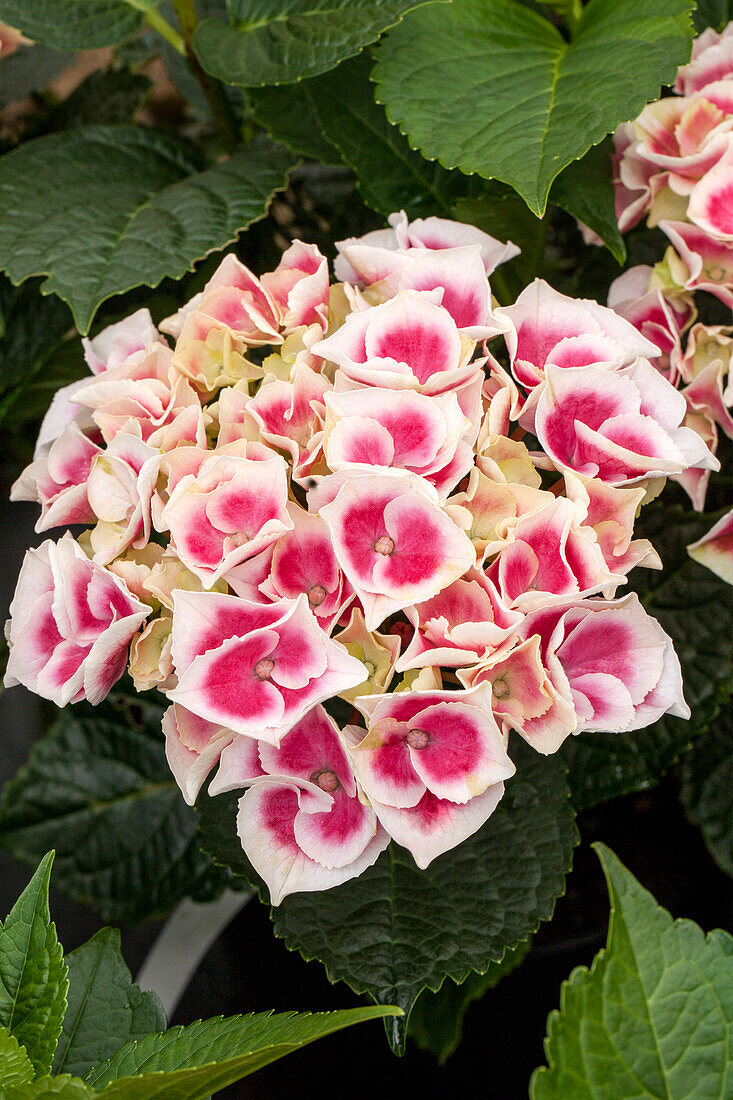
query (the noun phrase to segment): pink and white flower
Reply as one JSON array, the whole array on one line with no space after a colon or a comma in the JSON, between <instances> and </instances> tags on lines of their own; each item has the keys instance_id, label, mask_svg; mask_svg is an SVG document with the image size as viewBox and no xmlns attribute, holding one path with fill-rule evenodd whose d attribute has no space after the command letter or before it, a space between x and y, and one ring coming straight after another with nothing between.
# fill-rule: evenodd
<instances>
[{"instance_id":1,"label":"pink and white flower","mask_svg":"<svg viewBox=\"0 0 733 1100\"><path fill-rule=\"evenodd\" d=\"M657 356L661 350L615 311L590 300L573 299L559 293L542 280L537 279L517 297L514 305L500 311L512 323L506 338L513 372L519 383L527 389L531 389L543 382L546 366L570 368L601 364L616 367L628 365L639 356Z\"/></svg>"},{"instance_id":2,"label":"pink and white flower","mask_svg":"<svg viewBox=\"0 0 733 1100\"><path fill-rule=\"evenodd\" d=\"M367 388L325 393L326 417L324 440L324 453L328 467L333 471L343 470L354 464L404 469L424 477L434 485L443 500L469 470L474 460L472 444L477 428L462 412L455 391L430 397L412 390L396 390L379 387Z\"/></svg>"},{"instance_id":3,"label":"pink and white flower","mask_svg":"<svg viewBox=\"0 0 733 1100\"><path fill-rule=\"evenodd\" d=\"M144 441L166 450L183 441L205 446L206 441L205 428L206 422L199 398L189 381L172 367L173 352L165 345L156 342L148 351L139 352L118 366L108 366L101 375L88 381L73 393L75 403L87 409L108 443L120 432L137 432Z\"/></svg>"},{"instance_id":4,"label":"pink and white flower","mask_svg":"<svg viewBox=\"0 0 733 1100\"><path fill-rule=\"evenodd\" d=\"M122 320L103 329L92 339L82 338L85 360L92 374L97 376L108 369L115 369L140 352L152 350L155 345L167 346L153 323L149 309L142 308Z\"/></svg>"},{"instance_id":5,"label":"pink and white flower","mask_svg":"<svg viewBox=\"0 0 733 1100\"><path fill-rule=\"evenodd\" d=\"M504 321L492 312L487 271L518 254L519 250L510 242L504 245L476 229L437 219L421 221L415 235L402 214L392 222L396 228L337 243L339 255L335 265L336 278L368 288L370 301L384 301L405 290L436 291L439 300L461 330L474 339L488 338L505 330ZM449 239L452 243L448 248L444 245Z\"/></svg>"},{"instance_id":6,"label":"pink and white flower","mask_svg":"<svg viewBox=\"0 0 733 1100\"><path fill-rule=\"evenodd\" d=\"M733 242L733 146L729 145L727 151L717 162L695 185L691 191L687 211L687 218L717 241Z\"/></svg>"},{"instance_id":7,"label":"pink and white flower","mask_svg":"<svg viewBox=\"0 0 733 1100\"><path fill-rule=\"evenodd\" d=\"M165 344L163 339L153 324L151 316L147 309L140 309L129 317L105 328L94 339L83 338L84 357L92 375L98 375L108 368L116 368L138 353L152 349L155 344ZM42 457L53 442L69 424L76 422L79 427L85 430L94 424L88 412L75 401L75 393L87 385L88 379L83 378L57 390L42 422L34 453L34 459Z\"/></svg>"},{"instance_id":8,"label":"pink and white flower","mask_svg":"<svg viewBox=\"0 0 733 1100\"><path fill-rule=\"evenodd\" d=\"M286 453L290 457L296 481L308 476L309 470L320 449L320 432L325 414L324 396L331 387L327 379L304 364L299 364L294 369L290 380L281 380L270 374L266 375L255 396L247 402L246 415L258 426L262 440Z\"/></svg>"},{"instance_id":9,"label":"pink and white flower","mask_svg":"<svg viewBox=\"0 0 733 1100\"><path fill-rule=\"evenodd\" d=\"M414 633L409 645L397 662L397 672L429 666L458 667L468 665L480 660L502 643L521 622L523 615L508 608L504 603L495 586L482 570L474 568L429 600L405 609L405 614L414 628Z\"/></svg>"},{"instance_id":10,"label":"pink and white flower","mask_svg":"<svg viewBox=\"0 0 733 1100\"><path fill-rule=\"evenodd\" d=\"M575 726L568 730L553 707L540 718L529 722L523 731L527 740L544 752L554 752L567 734L588 731L620 732L643 728L667 713L687 718L690 713L683 696L680 667L671 640L657 621L646 613L634 593L618 601L589 600L554 609L539 611L525 620L521 632L525 638L537 634L541 641L543 663L556 689L572 702L575 712Z\"/></svg>"},{"instance_id":11,"label":"pink and white flower","mask_svg":"<svg viewBox=\"0 0 733 1100\"><path fill-rule=\"evenodd\" d=\"M327 889L357 876L374 863L390 840L379 824L373 810L360 798L350 761L340 741L338 729L321 705L312 708L283 738L277 749L265 742L239 738L223 749L219 770L208 791L211 795L248 786L248 791L240 800L236 827L244 851L269 888L271 904L277 906L287 894Z\"/></svg>"},{"instance_id":12,"label":"pink and white flower","mask_svg":"<svg viewBox=\"0 0 733 1100\"><path fill-rule=\"evenodd\" d=\"M647 339L657 346L661 353L655 360L655 364L674 384L675 378L674 362L680 354L681 336L694 319L696 312L692 296L684 292L666 293L660 288L654 286L654 269L646 265L637 265L618 277L610 286L607 305L632 324Z\"/></svg>"},{"instance_id":13,"label":"pink and white flower","mask_svg":"<svg viewBox=\"0 0 733 1100\"><path fill-rule=\"evenodd\" d=\"M233 568L270 545L293 526L287 510L288 489L286 465L278 455L262 460L213 453L194 474L186 474L178 480L161 512L161 527L170 530L176 553L182 562L209 588Z\"/></svg>"},{"instance_id":14,"label":"pink and white flower","mask_svg":"<svg viewBox=\"0 0 733 1100\"><path fill-rule=\"evenodd\" d=\"M454 847L482 826L502 797L504 781L514 775L515 768L506 752L504 741L491 712L491 692L483 685L468 691L418 691L357 698L356 705L369 723L366 736L354 726L345 729L355 773L385 830L411 852L419 867L426 867L437 856Z\"/></svg>"},{"instance_id":15,"label":"pink and white flower","mask_svg":"<svg viewBox=\"0 0 733 1100\"><path fill-rule=\"evenodd\" d=\"M222 261L217 270L199 295L194 296L182 309L161 323L160 330L176 338L178 352L184 348L194 331L189 323L198 314L200 318L230 332L235 340L243 345L256 346L280 341L280 311L272 296L246 266L232 254L228 254Z\"/></svg>"},{"instance_id":16,"label":"pink and white flower","mask_svg":"<svg viewBox=\"0 0 733 1100\"><path fill-rule=\"evenodd\" d=\"M487 572L488 577L494 582L506 606L524 613L573 597L581 597L602 589L611 595L619 583L625 583L623 575L610 571L593 528L581 525L584 511L568 498L556 498L536 510L520 516L507 526L503 546Z\"/></svg>"},{"instance_id":17,"label":"pink and white flower","mask_svg":"<svg viewBox=\"0 0 733 1100\"><path fill-rule=\"evenodd\" d=\"M332 545L328 527L324 519L290 502L286 506L292 527L282 535L272 547L228 571L226 577L231 588L238 594L248 599L277 601L285 598L294 599L304 594L311 610L316 616L323 629L329 632L353 600L354 595L341 570Z\"/></svg>"},{"instance_id":18,"label":"pink and white flower","mask_svg":"<svg viewBox=\"0 0 733 1100\"><path fill-rule=\"evenodd\" d=\"M132 546L140 548L147 544L151 529L151 503L159 470L160 452L142 441L137 435L119 432L105 450L95 455L86 485L87 500L97 522L90 535L90 541L96 563L106 564Z\"/></svg>"},{"instance_id":19,"label":"pink and white flower","mask_svg":"<svg viewBox=\"0 0 733 1100\"><path fill-rule=\"evenodd\" d=\"M635 519L646 496L645 488L622 488L609 485L597 478L589 479L565 470L564 476L566 495L583 513L582 526L594 529L597 542L608 568L614 573L626 575L635 567L662 569L662 563L648 539L632 539Z\"/></svg>"},{"instance_id":20,"label":"pink and white flower","mask_svg":"<svg viewBox=\"0 0 733 1100\"><path fill-rule=\"evenodd\" d=\"M557 688L543 662L540 635L534 634L524 640L516 634L472 668L458 670L458 679L467 688L473 688L483 684L491 687L491 704L495 718L506 734L514 729L538 751L547 754L555 751L567 735L575 728L576 716L571 694L563 680Z\"/></svg>"},{"instance_id":21,"label":"pink and white flower","mask_svg":"<svg viewBox=\"0 0 733 1100\"><path fill-rule=\"evenodd\" d=\"M316 246L295 241L283 254L276 269L262 277L261 285L279 307L284 330L291 331L301 326L316 324L325 332L328 326L329 274L327 261Z\"/></svg>"},{"instance_id":22,"label":"pink and white flower","mask_svg":"<svg viewBox=\"0 0 733 1100\"><path fill-rule=\"evenodd\" d=\"M44 531L56 526L94 522L95 516L87 497L87 481L96 456L101 453L101 447L81 431L76 424L70 423L53 442L45 455L34 460L23 472L11 488L10 500L32 500L41 503L42 511L36 526L36 531Z\"/></svg>"},{"instance_id":23,"label":"pink and white flower","mask_svg":"<svg viewBox=\"0 0 733 1100\"><path fill-rule=\"evenodd\" d=\"M713 525L709 531L698 540L687 547L688 552L693 559L710 570L729 584L733 584L733 509Z\"/></svg>"},{"instance_id":24,"label":"pink and white flower","mask_svg":"<svg viewBox=\"0 0 733 1100\"><path fill-rule=\"evenodd\" d=\"M399 477L397 472L365 472L361 469L346 477L332 502L319 510L329 527L337 560L364 607L368 630L375 629L389 615L407 606L430 598L464 574L475 562L475 551L466 534L440 506L436 492L426 481L408 474Z\"/></svg>"},{"instance_id":25,"label":"pink and white flower","mask_svg":"<svg viewBox=\"0 0 733 1100\"><path fill-rule=\"evenodd\" d=\"M354 246L361 246L356 255L357 263L367 249L405 252L411 249L423 248L437 250L466 246L479 245L486 275L490 275L501 264L517 256L521 250L511 242L503 243L473 226L447 219L432 217L409 222L404 211L389 215L388 221L391 228L371 232L360 238L351 238L336 243L339 254L335 262L335 271L337 278L346 282L355 283L363 279L360 271L351 267L346 258L346 250L350 248L354 254ZM377 259L370 257L370 271Z\"/></svg>"},{"instance_id":26,"label":"pink and white flower","mask_svg":"<svg viewBox=\"0 0 733 1100\"><path fill-rule=\"evenodd\" d=\"M313 353L336 364L348 379L357 384L395 389L413 389L432 396L454 389L472 379L481 365L471 361L475 346L473 341L461 335L451 315L432 296L411 291L402 292L383 304L351 314L334 334L312 346Z\"/></svg>"},{"instance_id":27,"label":"pink and white flower","mask_svg":"<svg viewBox=\"0 0 733 1100\"><path fill-rule=\"evenodd\" d=\"M278 744L281 738L312 706L366 679L365 666L323 632L303 595L297 600L283 600L270 604L256 604L238 597L209 592L200 593L180 591L174 593L172 658L179 685L167 695L199 717L246 735Z\"/></svg>"},{"instance_id":28,"label":"pink and white flower","mask_svg":"<svg viewBox=\"0 0 733 1100\"><path fill-rule=\"evenodd\" d=\"M702 90L709 84L733 76L733 27L730 23L722 32L718 33L710 26L693 40L691 60L687 65L680 67L675 85L675 91L682 95L689 95Z\"/></svg>"},{"instance_id":29,"label":"pink and white flower","mask_svg":"<svg viewBox=\"0 0 733 1100\"><path fill-rule=\"evenodd\" d=\"M10 609L8 636L10 651L4 683L7 687L19 684L61 706L84 699L95 704L102 700L125 670L130 640L151 610L131 595L124 584L105 569L88 559L71 535L67 534L57 544L49 540L26 554Z\"/></svg>"},{"instance_id":30,"label":"pink and white flower","mask_svg":"<svg viewBox=\"0 0 733 1100\"><path fill-rule=\"evenodd\" d=\"M681 287L688 291L706 291L718 297L726 306L733 308L733 242L716 239L699 226L685 222L666 220L660 222L660 228L666 235L679 255L670 257L674 263L674 273Z\"/></svg>"},{"instance_id":31,"label":"pink and white flower","mask_svg":"<svg viewBox=\"0 0 733 1100\"><path fill-rule=\"evenodd\" d=\"M684 398L646 360L640 359L631 365L614 371L595 365L566 369L551 365L546 367L544 384L534 392L532 409L525 408L521 422L534 431L544 450L559 469L569 469L587 477L594 477L613 485L625 485L645 478L676 474L690 467L718 469L719 464L696 433L681 425L687 409Z\"/></svg>"},{"instance_id":32,"label":"pink and white flower","mask_svg":"<svg viewBox=\"0 0 733 1100\"><path fill-rule=\"evenodd\" d=\"M733 347L733 327L698 325L691 329L684 355L679 358L679 369L682 379L688 384L682 391L691 410L708 416L715 421L727 436L733 440L733 372L731 368L731 358Z\"/></svg>"},{"instance_id":33,"label":"pink and white flower","mask_svg":"<svg viewBox=\"0 0 733 1100\"><path fill-rule=\"evenodd\" d=\"M289 893L327 889L363 873L394 838L424 867L477 831L494 811L514 770L505 746L513 729L544 754L581 731L639 729L667 713L688 715L671 640L634 597L612 598L634 566L661 566L649 541L633 538L637 511L675 477L701 508L720 426L732 435L729 329L696 324L682 353L682 337L696 316L690 291L704 286L733 305L733 222L726 228L729 144L733 142L733 81L723 74L729 45L708 35L709 58L695 54L686 81L706 84L683 101L663 101L617 134L617 203L625 229L648 212L675 244L655 267L636 267L613 283L608 307L560 295L538 279L507 310L493 309L488 275L518 251L469 226L437 218L390 217L390 228L339 244L338 284L330 287L326 261L314 244L292 243L275 270L258 278L230 254L200 293L160 327L174 339L169 347L145 310L83 342L91 376L59 392L40 433L35 459L14 486L13 496L42 504L38 528L80 522L91 528L27 554L11 610L8 684L22 683L58 703L102 699L127 665L137 691L161 690L172 703L163 718L167 758L185 800L241 789L237 827L243 849L278 903ZM730 515L689 551L731 580ZM363 716L340 730L321 703ZM505 334L511 373L484 342Z\"/></svg>"}]
</instances>

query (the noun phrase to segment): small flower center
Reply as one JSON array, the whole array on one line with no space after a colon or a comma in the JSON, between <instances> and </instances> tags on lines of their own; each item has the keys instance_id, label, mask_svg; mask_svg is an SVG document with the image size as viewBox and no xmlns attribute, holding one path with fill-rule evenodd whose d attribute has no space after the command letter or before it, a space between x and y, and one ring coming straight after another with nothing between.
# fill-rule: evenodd
<instances>
[{"instance_id":1,"label":"small flower center","mask_svg":"<svg viewBox=\"0 0 733 1100\"><path fill-rule=\"evenodd\" d=\"M325 587L319 584L313 584L308 590L307 594L309 605L312 607L317 607L321 605L325 599L327 595Z\"/></svg>"},{"instance_id":2,"label":"small flower center","mask_svg":"<svg viewBox=\"0 0 733 1100\"><path fill-rule=\"evenodd\" d=\"M374 550L378 553L387 556L391 555L395 549L395 545L393 539L387 535L383 535L374 543Z\"/></svg>"},{"instance_id":3,"label":"small flower center","mask_svg":"<svg viewBox=\"0 0 733 1100\"><path fill-rule=\"evenodd\" d=\"M322 790L327 793L334 793L340 786L340 781L334 772L329 770L316 770L311 774L310 781L314 783Z\"/></svg>"},{"instance_id":4,"label":"small flower center","mask_svg":"<svg viewBox=\"0 0 733 1100\"><path fill-rule=\"evenodd\" d=\"M412 748L418 750L424 749L429 743L431 739L429 733L425 730L418 728L412 728L408 730L406 737L407 744Z\"/></svg>"},{"instance_id":5,"label":"small flower center","mask_svg":"<svg viewBox=\"0 0 733 1100\"><path fill-rule=\"evenodd\" d=\"M492 691L495 698L500 700L507 698L510 694L510 688L507 682L504 678L499 677L492 682Z\"/></svg>"},{"instance_id":6,"label":"small flower center","mask_svg":"<svg viewBox=\"0 0 733 1100\"><path fill-rule=\"evenodd\" d=\"M269 658L261 658L256 664L254 668L254 673L255 677L261 680L268 680L275 666L275 662Z\"/></svg>"}]
</instances>

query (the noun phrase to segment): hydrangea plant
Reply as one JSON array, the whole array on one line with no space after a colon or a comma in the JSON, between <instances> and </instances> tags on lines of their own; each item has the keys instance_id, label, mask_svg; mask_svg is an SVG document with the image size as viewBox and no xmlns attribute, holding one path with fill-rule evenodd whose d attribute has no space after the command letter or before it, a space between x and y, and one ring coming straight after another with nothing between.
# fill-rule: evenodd
<instances>
[{"instance_id":1,"label":"hydrangea plant","mask_svg":"<svg viewBox=\"0 0 733 1100\"><path fill-rule=\"evenodd\" d=\"M0 841L29 861L57 845L59 884L115 921L164 913L185 895L208 900L225 886L258 888L280 937L360 993L404 1011L386 1021L392 1048L402 1052L417 995L416 1031L430 1048L430 1004L450 1004L443 982L480 979L481 991L522 960L539 922L549 920L571 865L576 811L653 783L687 751L682 794L718 862L730 868L730 794L706 799L706 759L732 759L720 733L732 685L733 522L725 468L733 435L733 36L725 3L701 3L692 42L691 0L597 0L525 5L506 0L275 2L266 13L244 0L173 0L172 9L135 0L0 0L0 66L61 51L110 46L109 63L63 101L54 86L14 115L0 162L0 411L21 464L10 497L39 504L38 543L25 554L10 609L5 686L21 685L64 710L0 802ZM535 1095L549 1098L568 1058L566 1025L554 1021ZM143 66L186 115L179 133L162 131ZM613 901L639 886L604 855ZM564 993L576 1015L602 964ZM99 853L125 834L112 876ZM68 826L69 809L101 834Z\"/></svg>"}]
</instances>

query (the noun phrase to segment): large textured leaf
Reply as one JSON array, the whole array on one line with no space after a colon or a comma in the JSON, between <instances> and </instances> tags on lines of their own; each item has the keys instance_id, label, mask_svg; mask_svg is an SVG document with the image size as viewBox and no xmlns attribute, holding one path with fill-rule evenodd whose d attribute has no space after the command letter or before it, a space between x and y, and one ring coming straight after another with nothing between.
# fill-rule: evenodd
<instances>
[{"instance_id":1,"label":"large textured leaf","mask_svg":"<svg viewBox=\"0 0 733 1100\"><path fill-rule=\"evenodd\" d=\"M48 895L53 853L49 853L41 861L31 880L12 909L0 931L0 1025L8 1030L25 1049L36 1073L41 1074L50 1070L66 1006L67 970L54 925L50 919Z\"/></svg>"},{"instance_id":2,"label":"large textured leaf","mask_svg":"<svg viewBox=\"0 0 733 1100\"><path fill-rule=\"evenodd\" d=\"M143 24L143 16L133 3L122 0L0 0L0 20L19 29L34 41L63 50L82 50L117 44L139 31Z\"/></svg>"},{"instance_id":3,"label":"large textured leaf","mask_svg":"<svg viewBox=\"0 0 733 1100\"><path fill-rule=\"evenodd\" d=\"M425 990L418 998L409 1018L408 1035L421 1048L435 1055L442 1066L454 1052L461 1042L463 1019L472 1002L480 999L502 979L520 965L531 947L531 940L527 940L516 947L506 952L501 962L492 962L484 974L471 973L460 985L448 978L436 993Z\"/></svg>"},{"instance_id":4,"label":"large textured leaf","mask_svg":"<svg viewBox=\"0 0 733 1100\"><path fill-rule=\"evenodd\" d=\"M120 922L143 920L152 915L165 913L187 893L205 892L220 876L197 848L195 815L183 801L166 762L160 728L161 708L152 702L118 699L93 707L83 703L63 711L48 734L34 748L27 764L5 788L0 805L0 842L21 859L35 863L52 844L57 850L54 884L76 899L94 905L104 919Z\"/></svg>"},{"instance_id":5,"label":"large textured leaf","mask_svg":"<svg viewBox=\"0 0 733 1100\"><path fill-rule=\"evenodd\" d=\"M343 60L352 56L378 37L381 32L398 21L403 14L422 0L227 0L229 22L216 19L204 19L197 28L192 42L201 65L211 74L227 83L248 86L288 83L325 72Z\"/></svg>"},{"instance_id":6,"label":"large textured leaf","mask_svg":"<svg viewBox=\"0 0 733 1100\"><path fill-rule=\"evenodd\" d=\"M166 276L181 277L197 260L235 240L238 233L265 213L272 194L283 186L293 158L268 142L251 145L205 171L197 172L178 142L154 131L127 126L96 126L55 134L26 143L0 160L0 266L16 284L32 275L44 275L43 292L57 294L69 303L80 330L87 331L99 305L109 297L139 285L155 286Z\"/></svg>"},{"instance_id":7,"label":"large textured leaf","mask_svg":"<svg viewBox=\"0 0 733 1100\"><path fill-rule=\"evenodd\" d=\"M686 756L681 769L681 795L689 819L701 828L708 849L721 868L733 877L733 705L728 704L712 722L706 732L696 740L692 752Z\"/></svg>"},{"instance_id":8,"label":"large textured leaf","mask_svg":"<svg viewBox=\"0 0 733 1100\"><path fill-rule=\"evenodd\" d=\"M120 950L120 933L117 929L103 928L86 943L66 957L69 978L68 1005L53 1064L54 1072L81 1076L113 1055L125 1044L165 1029L167 1023L163 1007L155 992L143 992L133 982Z\"/></svg>"},{"instance_id":9,"label":"large textured leaf","mask_svg":"<svg viewBox=\"0 0 733 1100\"><path fill-rule=\"evenodd\" d=\"M80 1079L64 1075L57 1077L44 1077L27 1084L9 1088L3 1096L3 1100L96 1100L97 1094L92 1090Z\"/></svg>"},{"instance_id":10,"label":"large textured leaf","mask_svg":"<svg viewBox=\"0 0 733 1100\"><path fill-rule=\"evenodd\" d=\"M657 1097L672 1100L722 1100L733 1091L733 938L720 930L705 935L692 920L673 920L606 847L596 845L608 883L612 909L606 948L597 955L590 970L579 966L561 988L561 1009L550 1014L545 1049L549 1065L534 1072L530 1090L532 1100L627 1100Z\"/></svg>"},{"instance_id":11,"label":"large textured leaf","mask_svg":"<svg viewBox=\"0 0 733 1100\"><path fill-rule=\"evenodd\" d=\"M520 743L511 749L518 773L507 783L506 795L484 827L458 847L435 860L425 871L417 868L410 854L393 843L373 867L354 880L327 892L290 895L271 913L276 934L307 959L320 959L331 981L344 980L358 993L367 993L380 1003L398 1004L408 1013L422 988L437 990L447 975L460 982L472 971L481 972L534 931L540 921L550 919L556 898L564 891L564 875L570 867L576 832L562 767L556 759L540 757ZM235 834L236 798L201 798L203 844L213 854L256 883ZM404 1049L407 1018L391 1021L390 1040L396 1050Z\"/></svg>"},{"instance_id":12,"label":"large textured leaf","mask_svg":"<svg viewBox=\"0 0 733 1100\"><path fill-rule=\"evenodd\" d=\"M658 98L660 85L674 81L677 67L689 58L692 0L592 0L585 8L572 41L566 41L555 26L515 0L454 0L449 4L428 5L411 13L380 43L375 71L379 100L386 104L388 116L403 129L428 158L437 157L443 165L505 181L515 187L535 212L543 214L550 185L560 171L622 122L636 116L648 100Z\"/></svg>"},{"instance_id":13,"label":"large textured leaf","mask_svg":"<svg viewBox=\"0 0 733 1100\"><path fill-rule=\"evenodd\" d=\"M0 1027L0 1096L4 1093L1 1091L14 1085L19 1085L32 1080L34 1076L34 1068L25 1051L16 1038L5 1027Z\"/></svg>"},{"instance_id":14,"label":"large textured leaf","mask_svg":"<svg viewBox=\"0 0 733 1100\"><path fill-rule=\"evenodd\" d=\"M696 9L693 17L696 33L702 32L706 27L711 26L718 30L722 30L731 18L732 13L730 0L697 0Z\"/></svg>"},{"instance_id":15,"label":"large textured leaf","mask_svg":"<svg viewBox=\"0 0 733 1100\"><path fill-rule=\"evenodd\" d=\"M366 54L343 63L335 70L308 82L303 87L316 113L321 129L331 143L341 152L343 159L355 172L360 190L367 204L384 215L403 208L412 216L450 213L456 200L467 194L472 182L460 172L448 172L436 162L427 161L420 153L411 149L407 140L388 120L382 107L375 102L370 80L371 58Z\"/></svg>"},{"instance_id":16,"label":"large textured leaf","mask_svg":"<svg viewBox=\"0 0 733 1100\"><path fill-rule=\"evenodd\" d=\"M278 1015L264 1014L212 1019L177 1028L127 1045L106 1063L90 1072L85 1079L106 1100L197 1100L320 1038L361 1022L399 1014L400 1009L390 1006L370 1006L330 1013L308 1014L283 1013Z\"/></svg>"},{"instance_id":17,"label":"large textured leaf","mask_svg":"<svg viewBox=\"0 0 733 1100\"><path fill-rule=\"evenodd\" d=\"M555 179L550 192L550 200L584 223L602 239L619 264L623 264L626 257L626 246L618 228L614 202L614 190L612 181L611 144L610 140L592 148L581 160L573 162Z\"/></svg>"},{"instance_id":18,"label":"large textured leaf","mask_svg":"<svg viewBox=\"0 0 733 1100\"><path fill-rule=\"evenodd\" d=\"M291 85L254 88L248 91L248 97L257 121L266 129L273 139L287 147L294 155L330 164L339 164L341 159L338 151L321 132L321 126L306 91L309 81Z\"/></svg>"},{"instance_id":19,"label":"large textured leaf","mask_svg":"<svg viewBox=\"0 0 733 1100\"><path fill-rule=\"evenodd\" d=\"M690 559L685 548L710 526L710 518L684 514L680 509L653 505L643 511L638 531L650 538L665 563L663 571L635 570L631 580L646 606L672 637L682 665L685 695L693 713L690 722L667 716L648 728L628 734L589 733L567 741L561 752L568 764L573 801L578 809L655 784L714 718L720 705L733 688L733 605L730 598L730 586Z\"/></svg>"},{"instance_id":20,"label":"large textured leaf","mask_svg":"<svg viewBox=\"0 0 733 1100\"><path fill-rule=\"evenodd\" d=\"M0 422L4 418L5 412L41 371L60 344L65 333L72 329L72 318L65 304L55 297L47 298L40 294L37 282L28 282L18 289L0 275Z\"/></svg>"}]
</instances>

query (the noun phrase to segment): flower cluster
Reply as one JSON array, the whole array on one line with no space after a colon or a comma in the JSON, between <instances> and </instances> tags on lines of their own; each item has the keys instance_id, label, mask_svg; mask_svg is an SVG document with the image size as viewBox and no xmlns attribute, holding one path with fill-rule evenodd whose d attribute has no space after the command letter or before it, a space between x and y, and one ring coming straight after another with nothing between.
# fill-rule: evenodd
<instances>
[{"instance_id":1,"label":"flower cluster","mask_svg":"<svg viewBox=\"0 0 733 1100\"><path fill-rule=\"evenodd\" d=\"M504 310L491 297L489 276L518 250L471 227L435 218L412 221L399 213L385 230L339 243L335 284L317 247L296 241L273 271L258 278L229 254L201 293L156 328L145 309L84 342L90 376L58 392L43 423L34 460L16 483L12 496L41 504L38 530L81 524L83 531L28 551L12 606L7 684L20 683L57 703L101 699L127 667L138 690L158 689L170 701L163 722L169 764L186 799L193 803L210 775L208 795L242 789L237 826L243 847L277 903L288 893L333 887L369 867L393 837L423 867L478 829L497 806L516 769L507 751L511 731L542 753L553 753L571 733L638 730L667 712L686 716L679 665L667 634L623 588L633 567L661 567L652 545L634 536L635 516L665 477L699 476L717 463L697 432L684 423L689 405L658 367L668 359L663 322L640 326L609 308L565 297L538 280Z\"/></svg>"},{"instance_id":2,"label":"flower cluster","mask_svg":"<svg viewBox=\"0 0 733 1100\"><path fill-rule=\"evenodd\" d=\"M619 229L624 233L646 217L647 226L659 226L671 243L664 256L654 267L639 265L625 272L612 286L607 303L663 351L654 364L681 393L686 403L684 425L694 431L714 455L721 432L733 439L733 373L731 369L733 326L696 323L695 290L714 294L727 308L733 307L733 23L720 34L709 28L694 41L691 61L679 70L673 95L648 105L634 122L622 125L615 135L614 180ZM682 484L697 510L703 509L711 470L692 468L672 476Z\"/></svg>"}]
</instances>

